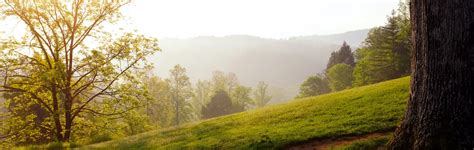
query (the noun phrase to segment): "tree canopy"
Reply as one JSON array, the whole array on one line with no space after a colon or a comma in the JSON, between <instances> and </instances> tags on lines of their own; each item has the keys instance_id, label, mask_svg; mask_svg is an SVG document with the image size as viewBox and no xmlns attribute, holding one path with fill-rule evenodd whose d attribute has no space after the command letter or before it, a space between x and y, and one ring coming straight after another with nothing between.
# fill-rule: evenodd
<instances>
[{"instance_id":1,"label":"tree canopy","mask_svg":"<svg viewBox=\"0 0 474 150\"><path fill-rule=\"evenodd\" d=\"M327 75L328 79L330 82L330 86L333 91L338 91L346 89L351 87L352 86L353 76L352 77L353 68L350 66L346 64L339 64L335 65L328 70L327 71Z\"/></svg>"},{"instance_id":2,"label":"tree canopy","mask_svg":"<svg viewBox=\"0 0 474 150\"><path fill-rule=\"evenodd\" d=\"M81 0L61 1L57 0L49 1L36 1L6 0L1 5L1 18L5 17L15 19L26 26L25 33L21 38L15 38L1 39L0 52L0 84L0 92L12 95L6 100L11 104L15 105L14 110L9 111L7 125L2 127L3 134L8 135L11 141L33 141L27 138L39 138L38 134L47 135L46 140L70 141L72 133L79 134L80 130L73 128L83 126L87 115L111 116L120 115L140 106L142 100L146 100L139 77L143 69L149 67L146 57L160 50L156 39L147 37L133 33L125 33L120 36L114 36L110 33L103 30L103 24L112 24L121 17L120 9L130 1L85 1ZM38 113L32 112L31 107L46 114L37 119ZM16 112L26 112L22 116Z\"/></svg>"}]
</instances>

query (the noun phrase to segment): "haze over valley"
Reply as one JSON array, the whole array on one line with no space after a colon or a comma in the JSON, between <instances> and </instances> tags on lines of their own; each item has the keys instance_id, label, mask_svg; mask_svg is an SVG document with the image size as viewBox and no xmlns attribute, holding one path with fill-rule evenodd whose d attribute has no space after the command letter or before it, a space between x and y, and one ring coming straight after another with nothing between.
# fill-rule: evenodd
<instances>
[{"instance_id":1,"label":"haze over valley","mask_svg":"<svg viewBox=\"0 0 474 150\"><path fill-rule=\"evenodd\" d=\"M332 51L337 51L345 40L354 51L366 37L369 30L364 29L337 34L292 37L287 39L270 39L253 36L243 35L235 35L219 37L211 36L203 36L192 38L179 39L177 38L168 38L160 39L159 43L162 51L152 56L150 60L155 64L155 73L161 77L168 77L169 71L174 65L179 64L186 68L189 76L192 82L199 80L207 80L211 78L213 71L234 72L237 76L241 84L253 87L260 81L268 83L273 96L272 102L279 102L291 99L297 94L299 86L308 76L323 72Z\"/></svg>"}]
</instances>

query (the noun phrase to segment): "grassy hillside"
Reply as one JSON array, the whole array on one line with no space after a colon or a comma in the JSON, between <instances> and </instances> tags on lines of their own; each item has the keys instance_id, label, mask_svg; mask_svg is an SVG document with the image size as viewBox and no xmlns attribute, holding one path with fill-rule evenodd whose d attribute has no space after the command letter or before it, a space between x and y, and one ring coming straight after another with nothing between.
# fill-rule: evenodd
<instances>
[{"instance_id":1,"label":"grassy hillside","mask_svg":"<svg viewBox=\"0 0 474 150\"><path fill-rule=\"evenodd\" d=\"M390 130L395 128L403 114L409 91L409 77L399 79L330 94L314 97L296 100L286 104L278 105L203 121L198 123L188 124L178 128L171 128L149 132L118 140L86 146L85 149L194 149L208 148L229 149L251 149L274 148L282 148L288 145L299 143L312 139L335 137L351 135L359 135L373 132Z\"/></svg>"}]
</instances>

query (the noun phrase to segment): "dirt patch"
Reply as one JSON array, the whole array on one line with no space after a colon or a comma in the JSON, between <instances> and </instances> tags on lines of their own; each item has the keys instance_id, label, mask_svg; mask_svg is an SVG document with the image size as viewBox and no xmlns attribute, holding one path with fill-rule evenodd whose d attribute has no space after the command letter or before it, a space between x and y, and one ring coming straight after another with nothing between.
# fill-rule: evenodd
<instances>
[{"instance_id":1,"label":"dirt patch","mask_svg":"<svg viewBox=\"0 0 474 150\"><path fill-rule=\"evenodd\" d=\"M350 144L356 141L370 139L386 136L393 133L393 130L390 131L376 132L362 135L346 136L336 138L324 139L316 139L307 141L300 144L290 146L285 149L287 150L326 150L332 148L330 147L335 147Z\"/></svg>"}]
</instances>

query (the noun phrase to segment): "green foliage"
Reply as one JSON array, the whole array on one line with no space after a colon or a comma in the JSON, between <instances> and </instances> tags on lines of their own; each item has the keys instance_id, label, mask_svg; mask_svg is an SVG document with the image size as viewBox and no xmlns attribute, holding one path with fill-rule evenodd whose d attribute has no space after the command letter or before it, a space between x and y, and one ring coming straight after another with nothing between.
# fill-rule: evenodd
<instances>
[{"instance_id":1,"label":"green foliage","mask_svg":"<svg viewBox=\"0 0 474 150\"><path fill-rule=\"evenodd\" d=\"M237 77L235 73L228 73L227 76L224 72L220 71L215 71L214 70L213 75L211 82L213 86L213 92L221 91L222 90L228 93L232 93L232 92L236 86L237 87L239 84L239 82Z\"/></svg>"},{"instance_id":2,"label":"green foliage","mask_svg":"<svg viewBox=\"0 0 474 150\"><path fill-rule=\"evenodd\" d=\"M242 111L240 110L235 110L240 108L234 106L234 105L229 95L225 91L221 90L222 91L217 91L211 99L211 100L206 106L202 108L202 118L205 119L226 115L233 113L237 111Z\"/></svg>"},{"instance_id":3,"label":"green foliage","mask_svg":"<svg viewBox=\"0 0 474 150\"><path fill-rule=\"evenodd\" d=\"M12 149L14 150L64 150L76 148L82 146L74 143L55 142L52 142L47 144L41 145L30 145L22 147L16 147Z\"/></svg>"},{"instance_id":4,"label":"green foliage","mask_svg":"<svg viewBox=\"0 0 474 150\"><path fill-rule=\"evenodd\" d=\"M170 70L170 76L171 77L166 80L170 86L171 98L173 102L175 109L174 107L175 117L175 124L173 125L179 125L186 122L191 121L192 116L191 115L191 111L192 109L190 105L190 100L193 96L193 90L190 83L189 78L186 74L186 69L176 64L174 68Z\"/></svg>"},{"instance_id":5,"label":"green foliage","mask_svg":"<svg viewBox=\"0 0 474 150\"><path fill-rule=\"evenodd\" d=\"M338 91L350 88L352 86L353 74L352 76L353 70L354 69L350 66L346 64L337 64L328 70L327 71L327 76L329 80L331 89L334 91Z\"/></svg>"},{"instance_id":6,"label":"green foliage","mask_svg":"<svg viewBox=\"0 0 474 150\"><path fill-rule=\"evenodd\" d=\"M395 128L398 124L405 111L407 100L409 96L409 77L376 84L319 96L296 100L286 104L271 106L227 116L220 117L203 121L197 124L193 123L184 125L178 128L170 128L143 133L132 137L81 147L85 149L263 149L281 149L290 144L294 144L316 138L330 138L351 135L361 135Z\"/></svg>"},{"instance_id":7,"label":"green foliage","mask_svg":"<svg viewBox=\"0 0 474 150\"><path fill-rule=\"evenodd\" d=\"M205 116L204 111L200 109L208 107L207 105L211 102L211 98L217 93L225 92L231 99L232 105L228 105L232 111L229 111L229 113L234 113L243 111L247 109L255 103L250 97L250 94L252 90L251 88L239 84L237 76L233 73L226 74L221 71L214 71L211 81L203 81L199 80L197 84L196 83L195 95L192 102L192 107L195 112L197 118L201 118ZM216 112L221 111L227 111L225 110L211 110Z\"/></svg>"},{"instance_id":8,"label":"green foliage","mask_svg":"<svg viewBox=\"0 0 474 150\"><path fill-rule=\"evenodd\" d=\"M210 101L213 93L212 86L212 85L209 81L205 80L198 80L198 81L195 86L194 91L194 95L191 102L193 110L195 120L197 120L201 119L202 113L202 108L206 106Z\"/></svg>"},{"instance_id":9,"label":"green foliage","mask_svg":"<svg viewBox=\"0 0 474 150\"><path fill-rule=\"evenodd\" d=\"M174 112L174 104L173 102L169 83L155 76L144 78L146 84L146 88L151 99L145 107L145 112L149 117L151 124L160 127L168 127L173 125L175 115Z\"/></svg>"},{"instance_id":10,"label":"green foliage","mask_svg":"<svg viewBox=\"0 0 474 150\"><path fill-rule=\"evenodd\" d=\"M353 67L355 66L355 62L353 54L351 49L349 45L344 41L343 44L339 50L335 52L332 52L327 65L326 70L330 69L331 68L335 65L342 63L349 65Z\"/></svg>"},{"instance_id":11,"label":"green foliage","mask_svg":"<svg viewBox=\"0 0 474 150\"><path fill-rule=\"evenodd\" d=\"M312 96L316 96L328 93L330 92L329 84L327 80L321 75L314 75L316 76L311 76L306 79L300 86L300 91L297 97L295 98L303 98Z\"/></svg>"},{"instance_id":12,"label":"green foliage","mask_svg":"<svg viewBox=\"0 0 474 150\"><path fill-rule=\"evenodd\" d=\"M258 83L254 92L255 105L258 107L262 107L266 105L271 99L272 98L267 90L268 86L269 85L262 81Z\"/></svg>"},{"instance_id":13,"label":"green foliage","mask_svg":"<svg viewBox=\"0 0 474 150\"><path fill-rule=\"evenodd\" d=\"M250 97L250 94L252 90L250 87L246 87L241 85L238 85L231 94L231 97L235 112L240 112L245 110L249 108L249 106L255 103Z\"/></svg>"},{"instance_id":14,"label":"green foliage","mask_svg":"<svg viewBox=\"0 0 474 150\"><path fill-rule=\"evenodd\" d=\"M25 25L25 31L21 38L0 39L0 94L8 94L6 101L8 108L0 129L0 134L8 137L0 143L7 145L39 144L55 141L69 142L74 140L81 141L88 137L100 132L114 133L114 135L130 135L146 130L136 129L146 126L147 122L133 122L146 119L131 110L138 111L146 104L148 100L144 85L140 80L144 71L151 66L146 60L148 56L160 50L157 39L131 33L127 33L115 35L103 30L103 24L112 24L121 18L120 9L130 1L109 1L101 3L90 1L32 1L10 0L1 2L0 18L16 19L21 24Z\"/></svg>"},{"instance_id":15,"label":"green foliage","mask_svg":"<svg viewBox=\"0 0 474 150\"><path fill-rule=\"evenodd\" d=\"M369 33L362 47L356 50L356 54L357 64L354 70L354 86L358 86L365 85L409 75L410 71L411 57L410 59L411 47L411 29L409 19L408 10L405 3L401 3L398 12L393 12L385 26L373 28Z\"/></svg>"}]
</instances>

